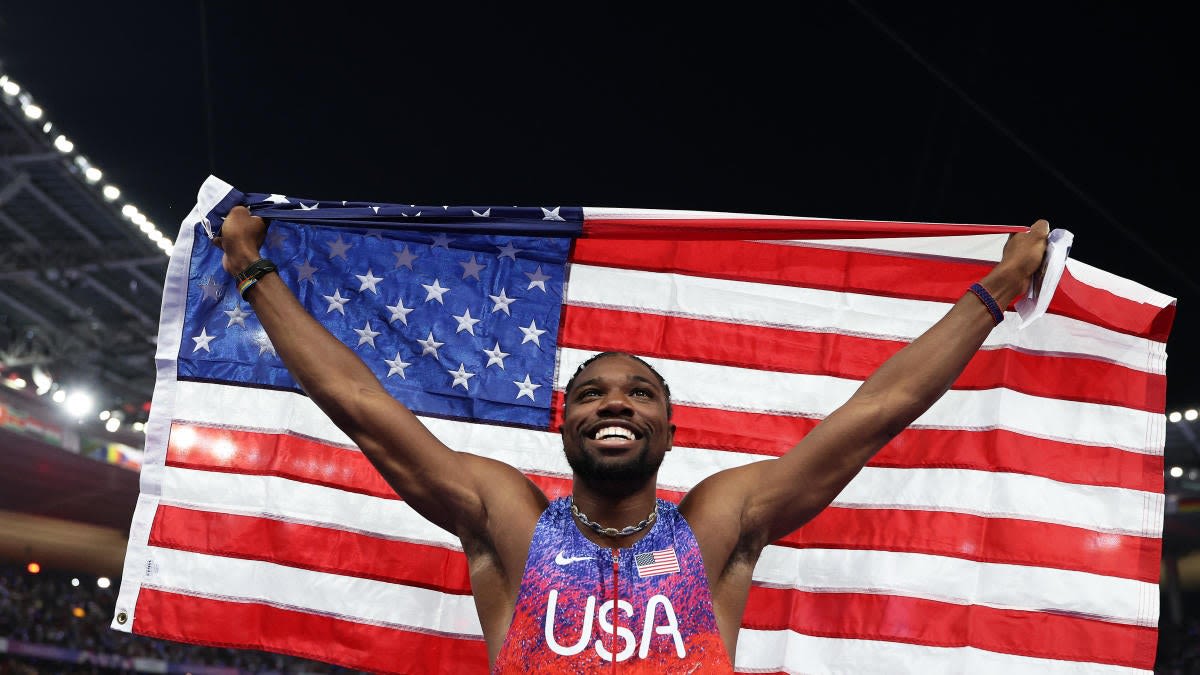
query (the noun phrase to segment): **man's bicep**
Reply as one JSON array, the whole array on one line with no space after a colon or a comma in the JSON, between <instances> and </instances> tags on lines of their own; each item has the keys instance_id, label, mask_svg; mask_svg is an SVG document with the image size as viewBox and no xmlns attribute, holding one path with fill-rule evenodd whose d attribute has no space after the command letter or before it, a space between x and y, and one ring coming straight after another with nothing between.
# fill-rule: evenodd
<instances>
[{"instance_id":1,"label":"man's bicep","mask_svg":"<svg viewBox=\"0 0 1200 675\"><path fill-rule=\"evenodd\" d=\"M768 543L789 534L817 515L834 500L874 454L890 438L891 431L879 427L870 399L850 402L830 415L781 457L756 463L745 467L754 488L747 497L745 513L745 527L762 532Z\"/></svg>"},{"instance_id":2,"label":"man's bicep","mask_svg":"<svg viewBox=\"0 0 1200 675\"><path fill-rule=\"evenodd\" d=\"M483 507L480 486L485 477L480 475L484 465L472 460L473 456L452 450L439 439L409 410L382 390L361 393L350 420L334 420L347 433L393 490L422 516L456 535L462 521L477 518Z\"/></svg>"}]
</instances>

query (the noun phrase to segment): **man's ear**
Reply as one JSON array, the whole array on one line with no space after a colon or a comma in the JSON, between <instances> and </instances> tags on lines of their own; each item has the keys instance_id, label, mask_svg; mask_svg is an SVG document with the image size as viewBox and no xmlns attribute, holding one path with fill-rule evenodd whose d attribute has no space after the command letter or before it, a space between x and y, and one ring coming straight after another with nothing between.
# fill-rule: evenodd
<instances>
[{"instance_id":1,"label":"man's ear","mask_svg":"<svg viewBox=\"0 0 1200 675\"><path fill-rule=\"evenodd\" d=\"M668 448L668 452L673 449L673 440L676 430L676 425L672 423L669 426L669 437L670 443Z\"/></svg>"}]
</instances>

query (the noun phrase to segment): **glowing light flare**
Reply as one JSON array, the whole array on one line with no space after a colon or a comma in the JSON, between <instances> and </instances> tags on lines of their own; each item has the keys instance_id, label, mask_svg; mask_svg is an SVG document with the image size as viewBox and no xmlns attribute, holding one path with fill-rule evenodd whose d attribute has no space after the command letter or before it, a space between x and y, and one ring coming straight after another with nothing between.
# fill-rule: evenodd
<instances>
[{"instance_id":1,"label":"glowing light flare","mask_svg":"<svg viewBox=\"0 0 1200 675\"><path fill-rule=\"evenodd\" d=\"M2 84L0 84L4 93L10 96L17 96L21 90L20 86L14 81L5 76L2 80Z\"/></svg>"},{"instance_id":2,"label":"glowing light flare","mask_svg":"<svg viewBox=\"0 0 1200 675\"><path fill-rule=\"evenodd\" d=\"M102 577L97 578L97 587L104 589L111 587L111 580L107 577Z\"/></svg>"},{"instance_id":3,"label":"glowing light flare","mask_svg":"<svg viewBox=\"0 0 1200 675\"><path fill-rule=\"evenodd\" d=\"M74 144L64 135L60 134L54 139L54 147L63 153L71 153L74 149Z\"/></svg>"},{"instance_id":4,"label":"glowing light flare","mask_svg":"<svg viewBox=\"0 0 1200 675\"><path fill-rule=\"evenodd\" d=\"M80 391L76 391L69 394L64 402L67 412L74 417L81 418L91 413L95 407L95 403L94 399L90 394Z\"/></svg>"},{"instance_id":5,"label":"glowing light flare","mask_svg":"<svg viewBox=\"0 0 1200 675\"><path fill-rule=\"evenodd\" d=\"M114 201L119 198L121 193L119 188L110 184L103 187L102 193L106 200L110 201Z\"/></svg>"},{"instance_id":6,"label":"glowing light flare","mask_svg":"<svg viewBox=\"0 0 1200 675\"><path fill-rule=\"evenodd\" d=\"M1168 416L1168 420L1173 423L1177 423L1181 421L1183 416L1181 412L1176 411L1172 411Z\"/></svg>"},{"instance_id":7,"label":"glowing light flare","mask_svg":"<svg viewBox=\"0 0 1200 675\"><path fill-rule=\"evenodd\" d=\"M1180 478L1183 474L1183 468L1178 466L1174 466L1169 468L1169 475L1174 478Z\"/></svg>"},{"instance_id":8,"label":"glowing light flare","mask_svg":"<svg viewBox=\"0 0 1200 675\"><path fill-rule=\"evenodd\" d=\"M131 426L134 431L145 431L145 424L139 421L140 422L134 422Z\"/></svg>"},{"instance_id":9,"label":"glowing light flare","mask_svg":"<svg viewBox=\"0 0 1200 675\"><path fill-rule=\"evenodd\" d=\"M39 563L35 561L27 563L27 571L31 574L39 574L41 571L41 567Z\"/></svg>"},{"instance_id":10,"label":"glowing light flare","mask_svg":"<svg viewBox=\"0 0 1200 675\"><path fill-rule=\"evenodd\" d=\"M135 212L129 219L136 225L141 225L148 222L147 217L143 214L139 212Z\"/></svg>"},{"instance_id":11,"label":"glowing light flare","mask_svg":"<svg viewBox=\"0 0 1200 675\"><path fill-rule=\"evenodd\" d=\"M115 433L120 427L120 420L113 418L109 418L105 424L105 429L111 433Z\"/></svg>"},{"instance_id":12,"label":"glowing light flare","mask_svg":"<svg viewBox=\"0 0 1200 675\"><path fill-rule=\"evenodd\" d=\"M132 218L134 215L138 213L138 209L134 205L126 203L121 210L122 215L128 218Z\"/></svg>"},{"instance_id":13,"label":"glowing light flare","mask_svg":"<svg viewBox=\"0 0 1200 675\"><path fill-rule=\"evenodd\" d=\"M39 106L31 103L23 106L23 111L26 117L31 120L40 120L44 113L43 109Z\"/></svg>"},{"instance_id":14,"label":"glowing light flare","mask_svg":"<svg viewBox=\"0 0 1200 675\"><path fill-rule=\"evenodd\" d=\"M85 179L90 183L95 183L101 180L103 176L102 171L95 167L90 167L85 170Z\"/></svg>"},{"instance_id":15,"label":"glowing light flare","mask_svg":"<svg viewBox=\"0 0 1200 675\"><path fill-rule=\"evenodd\" d=\"M1195 421L1200 416L1200 412L1195 409L1188 409L1183 412L1183 418L1188 421Z\"/></svg>"},{"instance_id":16,"label":"glowing light flare","mask_svg":"<svg viewBox=\"0 0 1200 675\"><path fill-rule=\"evenodd\" d=\"M84 618L85 612L83 608L78 606L74 606L71 611L73 617L78 618Z\"/></svg>"},{"instance_id":17,"label":"glowing light flare","mask_svg":"<svg viewBox=\"0 0 1200 675\"><path fill-rule=\"evenodd\" d=\"M67 399L67 394L65 390L59 389L52 394L52 400L56 403L62 403Z\"/></svg>"},{"instance_id":18,"label":"glowing light flare","mask_svg":"<svg viewBox=\"0 0 1200 675\"><path fill-rule=\"evenodd\" d=\"M200 436L193 427L180 425L174 427L171 432L170 445L174 448L185 454L191 451L195 446Z\"/></svg>"},{"instance_id":19,"label":"glowing light flare","mask_svg":"<svg viewBox=\"0 0 1200 675\"><path fill-rule=\"evenodd\" d=\"M98 417L102 421L107 421L111 416L111 412L108 410L104 410L99 413Z\"/></svg>"},{"instance_id":20,"label":"glowing light flare","mask_svg":"<svg viewBox=\"0 0 1200 675\"><path fill-rule=\"evenodd\" d=\"M78 587L80 584L80 580L77 578L72 578L71 581L71 585L74 587Z\"/></svg>"},{"instance_id":21,"label":"glowing light flare","mask_svg":"<svg viewBox=\"0 0 1200 675\"><path fill-rule=\"evenodd\" d=\"M214 457L221 462L228 462L237 452L237 446L227 438L223 438L212 444L211 451Z\"/></svg>"}]
</instances>

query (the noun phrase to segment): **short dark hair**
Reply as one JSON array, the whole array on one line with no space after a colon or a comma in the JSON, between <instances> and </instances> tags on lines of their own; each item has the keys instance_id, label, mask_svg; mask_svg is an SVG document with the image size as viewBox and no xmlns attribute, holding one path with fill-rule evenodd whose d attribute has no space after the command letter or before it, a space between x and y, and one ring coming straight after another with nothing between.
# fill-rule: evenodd
<instances>
[{"instance_id":1,"label":"short dark hair","mask_svg":"<svg viewBox=\"0 0 1200 675\"><path fill-rule=\"evenodd\" d=\"M581 363L568 381L564 390L564 411L568 403L570 393L579 375L592 363L602 358L618 356L626 357L641 363L654 374L663 388L666 398L666 407L668 420L672 415L671 393L669 386L662 375L651 365L641 358L628 352L618 351L607 351L598 353Z\"/></svg>"}]
</instances>

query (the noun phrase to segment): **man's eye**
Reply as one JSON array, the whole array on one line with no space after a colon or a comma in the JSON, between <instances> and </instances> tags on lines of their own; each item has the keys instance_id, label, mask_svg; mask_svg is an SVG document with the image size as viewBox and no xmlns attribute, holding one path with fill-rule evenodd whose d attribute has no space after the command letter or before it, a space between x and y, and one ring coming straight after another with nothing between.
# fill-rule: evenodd
<instances>
[{"instance_id":1,"label":"man's eye","mask_svg":"<svg viewBox=\"0 0 1200 675\"><path fill-rule=\"evenodd\" d=\"M596 390L585 390L579 394L579 398L587 398L595 396L599 396L601 394Z\"/></svg>"},{"instance_id":2,"label":"man's eye","mask_svg":"<svg viewBox=\"0 0 1200 675\"><path fill-rule=\"evenodd\" d=\"M644 389L636 389L631 392L631 396L646 397L651 397L653 393L648 390Z\"/></svg>"}]
</instances>

